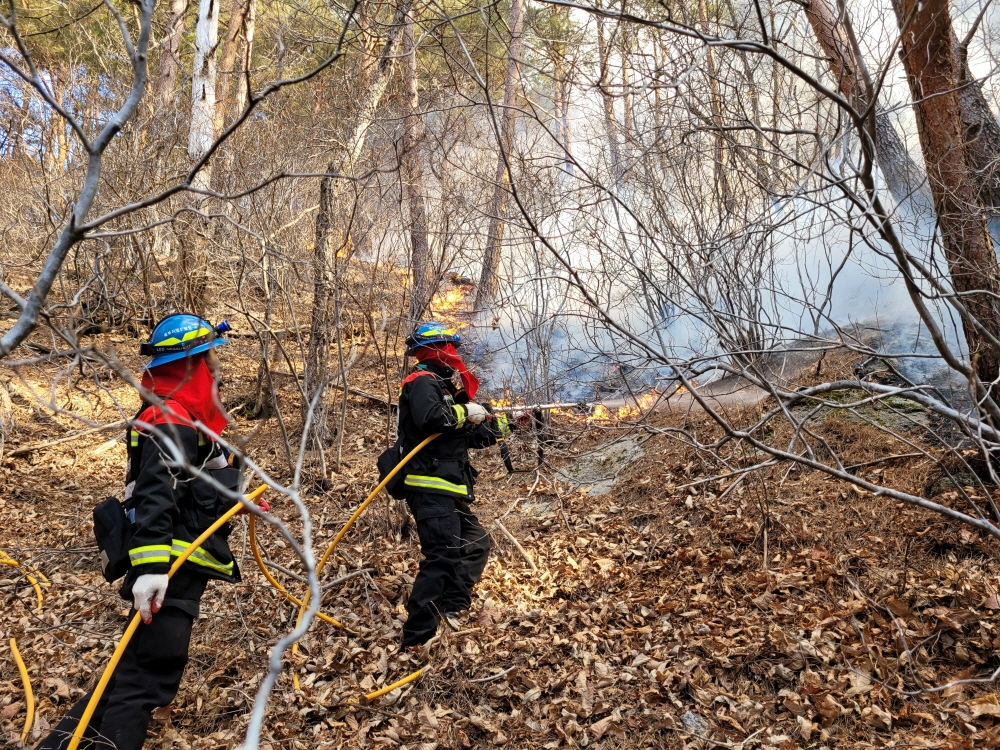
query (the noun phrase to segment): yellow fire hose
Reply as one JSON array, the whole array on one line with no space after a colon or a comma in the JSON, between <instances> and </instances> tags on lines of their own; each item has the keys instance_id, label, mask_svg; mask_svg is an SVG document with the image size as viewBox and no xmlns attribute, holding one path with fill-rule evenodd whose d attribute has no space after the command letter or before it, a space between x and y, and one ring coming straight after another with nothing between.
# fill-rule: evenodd
<instances>
[{"instance_id":1,"label":"yellow fire hose","mask_svg":"<svg viewBox=\"0 0 1000 750\"><path fill-rule=\"evenodd\" d=\"M126 647L137 629L141 619L140 613L136 612L119 642L92 695L67 747L67 750L76 750L100 699ZM168 572L168 577L172 577L191 554L197 549L213 534L240 510L244 507L242 503L236 503L197 538L175 559ZM246 496L246 501L253 501L267 489L267 485L262 485Z\"/></svg>"},{"instance_id":2,"label":"yellow fire hose","mask_svg":"<svg viewBox=\"0 0 1000 750\"><path fill-rule=\"evenodd\" d=\"M9 642L11 651L18 668L23 684L25 690L27 711L24 727L21 736L21 743L25 745L33 723L35 706L33 693L27 669L18 649L15 638L12 637Z\"/></svg>"},{"instance_id":3,"label":"yellow fire hose","mask_svg":"<svg viewBox=\"0 0 1000 750\"><path fill-rule=\"evenodd\" d=\"M406 455L387 475L358 507L332 541L326 550L316 568L316 576L320 574L328 560L348 531L379 493L412 458L442 433L435 433L425 439ZM422 668L397 683L366 695L366 700L372 700L394 689L420 677L423 672ZM297 623L301 622L307 607L310 593L306 592L298 614ZM295 689L301 689L297 673L293 672L293 682ZM292 647L292 656L298 653L298 641Z\"/></svg>"},{"instance_id":4,"label":"yellow fire hose","mask_svg":"<svg viewBox=\"0 0 1000 750\"><path fill-rule=\"evenodd\" d=\"M36 569L23 565L9 556L0 549L0 563L14 567L23 568L25 577L34 589L38 600L38 608L35 614L41 614L44 598L42 589L38 581L32 574L33 573L39 577L46 586L50 585L49 581L45 575Z\"/></svg>"},{"instance_id":5,"label":"yellow fire hose","mask_svg":"<svg viewBox=\"0 0 1000 750\"><path fill-rule=\"evenodd\" d=\"M81 739L124 651L138 627L141 618L138 611L133 617L118 644L91 697L68 745L66 750L77 750ZM399 471L421 450L441 434L435 433L424 440L405 456L374 489L354 512L328 547L316 568L316 576L320 574L327 561L348 531L378 494ZM207 529L176 558L168 572L168 577L172 577L190 555L243 507L243 503L237 503ZM270 584L294 603L300 606L298 617L299 623L308 606L309 592L300 600L288 592L267 570L254 539L252 549L256 563ZM366 695L366 700L373 700L417 679L424 673L422 668L398 681ZM262 485L246 496L246 501L253 501L267 489L267 485ZM342 628L342 623L319 612L320 618ZM255 538L255 516L250 516L251 534ZM33 699L28 685L30 707L33 713ZM292 675L297 690L299 686L297 674ZM27 687L27 673L24 669L22 676ZM293 646L293 654L297 653L297 641Z\"/></svg>"},{"instance_id":6,"label":"yellow fire hose","mask_svg":"<svg viewBox=\"0 0 1000 750\"><path fill-rule=\"evenodd\" d=\"M251 514L249 524L250 549L259 569L271 585L280 593L293 603L302 606L306 606L304 602L287 591L281 583L270 573L265 564L260 551L256 535L256 516ZM316 616L336 627L343 627L342 623L322 612L317 612Z\"/></svg>"},{"instance_id":7,"label":"yellow fire hose","mask_svg":"<svg viewBox=\"0 0 1000 750\"><path fill-rule=\"evenodd\" d=\"M10 648L21 677L25 692L27 712L24 727L21 736L21 743L25 744L33 723L35 707L34 696L27 670L16 643L16 639L12 637L9 642ZM48 578L35 568L22 565L0 549L0 564L23 569L25 577L34 589L38 600L38 608L35 614L41 614L44 598L41 586L36 578L28 572L29 570L40 578L47 587L51 585Z\"/></svg>"}]
</instances>

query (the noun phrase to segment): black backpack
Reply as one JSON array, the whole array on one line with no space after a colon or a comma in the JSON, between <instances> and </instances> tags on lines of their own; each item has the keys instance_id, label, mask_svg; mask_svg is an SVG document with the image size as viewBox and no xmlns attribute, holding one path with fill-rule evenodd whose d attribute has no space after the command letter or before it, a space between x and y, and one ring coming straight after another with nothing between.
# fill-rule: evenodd
<instances>
[{"instance_id":1,"label":"black backpack","mask_svg":"<svg viewBox=\"0 0 1000 750\"><path fill-rule=\"evenodd\" d=\"M93 509L94 532L100 553L101 570L106 582L114 582L127 574L131 566L129 551L135 528L135 512L134 503L130 498L124 501L112 496L108 497ZM127 427L125 439L128 458L128 466L125 480L127 485L136 479L144 438L132 425L151 405L144 401Z\"/></svg>"},{"instance_id":2,"label":"black backpack","mask_svg":"<svg viewBox=\"0 0 1000 750\"><path fill-rule=\"evenodd\" d=\"M395 444L381 453L376 460L380 483L402 460L405 456L398 438ZM404 481L404 473L402 469L386 484L385 490L395 499L402 500L407 496Z\"/></svg>"}]
</instances>

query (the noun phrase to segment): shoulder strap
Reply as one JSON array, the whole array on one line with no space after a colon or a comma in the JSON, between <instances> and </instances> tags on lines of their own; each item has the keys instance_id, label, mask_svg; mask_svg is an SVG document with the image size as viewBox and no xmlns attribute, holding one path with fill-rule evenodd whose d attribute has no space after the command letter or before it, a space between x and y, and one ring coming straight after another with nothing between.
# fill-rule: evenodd
<instances>
[{"instance_id":1,"label":"shoulder strap","mask_svg":"<svg viewBox=\"0 0 1000 750\"><path fill-rule=\"evenodd\" d=\"M179 403L171 399L164 399L163 403L172 413L165 412L160 406L150 404L144 401L136 415L129 423L126 442L126 447L129 461L127 471L126 484L131 483L136 477L143 449L143 445L146 435L135 423L142 422L148 425L173 424L191 426L192 419L190 413ZM199 431L199 446L203 439Z\"/></svg>"},{"instance_id":2,"label":"shoulder strap","mask_svg":"<svg viewBox=\"0 0 1000 750\"><path fill-rule=\"evenodd\" d=\"M150 425L167 424L176 424L191 427L191 415L188 410L172 399L167 398L162 401L171 413L166 412L158 406L151 404L147 401L143 401L138 411L129 423L126 446L129 452L129 472L139 467L139 458L142 454L142 442L147 435L137 426L135 422L143 422ZM201 434L199 432L199 443ZM136 454L133 458L132 452Z\"/></svg>"},{"instance_id":3,"label":"shoulder strap","mask_svg":"<svg viewBox=\"0 0 1000 750\"><path fill-rule=\"evenodd\" d=\"M403 379L401 383L401 387L413 381L422 376L428 376L437 377L434 373L427 370L414 370Z\"/></svg>"}]
</instances>

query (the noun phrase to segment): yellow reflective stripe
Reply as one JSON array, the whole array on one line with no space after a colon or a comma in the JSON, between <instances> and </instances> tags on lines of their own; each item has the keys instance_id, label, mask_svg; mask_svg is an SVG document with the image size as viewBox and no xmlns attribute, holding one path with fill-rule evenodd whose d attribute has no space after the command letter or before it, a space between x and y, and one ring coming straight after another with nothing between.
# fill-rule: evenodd
<instances>
[{"instance_id":1,"label":"yellow reflective stripe","mask_svg":"<svg viewBox=\"0 0 1000 750\"><path fill-rule=\"evenodd\" d=\"M457 332L453 329L435 329L426 331L419 333L420 336L445 335L452 336Z\"/></svg>"},{"instance_id":2,"label":"yellow reflective stripe","mask_svg":"<svg viewBox=\"0 0 1000 750\"><path fill-rule=\"evenodd\" d=\"M499 428L501 435L501 439L503 439L510 435L512 431L509 418L506 414L497 414L495 416L497 427Z\"/></svg>"},{"instance_id":3,"label":"yellow reflective stripe","mask_svg":"<svg viewBox=\"0 0 1000 750\"><path fill-rule=\"evenodd\" d=\"M407 475L404 481L404 485L418 488L442 490L463 496L468 495L467 486L463 484L457 484L437 477L418 475Z\"/></svg>"},{"instance_id":4,"label":"yellow reflective stripe","mask_svg":"<svg viewBox=\"0 0 1000 750\"><path fill-rule=\"evenodd\" d=\"M133 566L152 563L169 563L171 548L169 545L151 545L142 547L130 549L129 554L130 561Z\"/></svg>"},{"instance_id":5,"label":"yellow reflective stripe","mask_svg":"<svg viewBox=\"0 0 1000 750\"><path fill-rule=\"evenodd\" d=\"M455 414L457 421L457 427L461 427L465 424L467 416L467 410L464 405L453 404L451 408Z\"/></svg>"},{"instance_id":6,"label":"yellow reflective stripe","mask_svg":"<svg viewBox=\"0 0 1000 750\"><path fill-rule=\"evenodd\" d=\"M199 547L188 557L188 561L227 575L232 575L234 563L232 562L225 564L215 558L201 547ZM191 544L182 540L174 539L172 542L172 552L173 556L178 556L184 552Z\"/></svg>"},{"instance_id":7,"label":"yellow reflective stripe","mask_svg":"<svg viewBox=\"0 0 1000 750\"><path fill-rule=\"evenodd\" d=\"M181 339L174 337L172 337L156 343L155 346L171 346L187 342L193 339L203 336L208 335L212 333L211 329L201 327L199 329L185 333Z\"/></svg>"}]
</instances>

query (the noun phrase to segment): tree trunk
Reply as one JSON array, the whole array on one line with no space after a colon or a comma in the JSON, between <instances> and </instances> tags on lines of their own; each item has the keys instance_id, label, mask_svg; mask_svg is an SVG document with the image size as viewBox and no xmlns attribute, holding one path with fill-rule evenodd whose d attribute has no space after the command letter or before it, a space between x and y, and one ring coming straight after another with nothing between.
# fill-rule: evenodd
<instances>
[{"instance_id":1,"label":"tree trunk","mask_svg":"<svg viewBox=\"0 0 1000 750\"><path fill-rule=\"evenodd\" d=\"M622 128L623 140L626 145L631 145L635 128L632 86L632 55L635 49L634 39L637 32L632 26L622 28L620 36L621 40L621 65L623 109Z\"/></svg>"},{"instance_id":2,"label":"tree trunk","mask_svg":"<svg viewBox=\"0 0 1000 750\"><path fill-rule=\"evenodd\" d=\"M994 115L982 91L982 83L975 79L969 68L967 50L953 35L952 42L959 74L958 83L958 102L966 141L967 157L981 187L980 192L985 209L991 218L1000 215L1000 123Z\"/></svg>"},{"instance_id":3,"label":"tree trunk","mask_svg":"<svg viewBox=\"0 0 1000 750\"><path fill-rule=\"evenodd\" d=\"M219 0L200 0L195 42L195 51L192 80L192 104L188 151L189 159L194 163L205 155L215 140L216 88L218 67L215 53L218 42ZM210 183L210 165L206 165L193 180L194 188L206 189Z\"/></svg>"},{"instance_id":4,"label":"tree trunk","mask_svg":"<svg viewBox=\"0 0 1000 750\"><path fill-rule=\"evenodd\" d=\"M251 68L255 31L256 9L257 0L247 0L247 7L243 19L243 42L234 77L234 92L229 110L226 116L226 125L231 124L242 112L248 100L250 94L249 85L249 72Z\"/></svg>"},{"instance_id":5,"label":"tree trunk","mask_svg":"<svg viewBox=\"0 0 1000 750\"><path fill-rule=\"evenodd\" d=\"M222 132L226 125L227 114L232 111L232 99L238 87L236 61L239 44L239 38L246 24L246 19L250 11L250 0L233 0L232 6L220 55L217 97L219 104L215 109L215 132Z\"/></svg>"},{"instance_id":6,"label":"tree trunk","mask_svg":"<svg viewBox=\"0 0 1000 750\"><path fill-rule=\"evenodd\" d=\"M349 207L345 198L347 182L331 175L322 179L320 184L319 207L316 221L313 265L314 293L310 324L310 338L305 371L306 409L309 401L316 397L316 407L313 418L311 443L321 448L330 442L331 434L327 419L328 407L325 401L324 392L329 381L329 350L334 339L331 321L338 285L337 253L348 245L351 227L345 226ZM344 142L345 148L342 154L328 164L327 172L332 175L351 175L366 143L366 137L390 79L413 0L399 0L387 38Z\"/></svg>"},{"instance_id":7,"label":"tree trunk","mask_svg":"<svg viewBox=\"0 0 1000 750\"><path fill-rule=\"evenodd\" d=\"M513 138L517 120L516 101L520 80L520 60L523 43L523 28L524 0L512 0L509 25L511 36L508 48L508 57L499 134L498 153L494 189L489 211L490 218L480 280L474 307L478 311L485 309L495 300L499 292L499 270L506 217L509 203L510 174L509 161L512 155Z\"/></svg>"},{"instance_id":8,"label":"tree trunk","mask_svg":"<svg viewBox=\"0 0 1000 750\"><path fill-rule=\"evenodd\" d=\"M379 5L369 0L358 0L357 15L360 41L362 46L356 68L357 92L362 95L366 91L379 64L378 49L379 38L374 32Z\"/></svg>"},{"instance_id":9,"label":"tree trunk","mask_svg":"<svg viewBox=\"0 0 1000 750\"><path fill-rule=\"evenodd\" d=\"M164 37L160 45L160 52L157 75L153 81L152 90L153 121L152 126L152 138L155 145L160 146L164 140L170 137L176 129L178 109L176 100L180 73L180 48L184 27L184 19L190 0L171 0L169 17Z\"/></svg>"},{"instance_id":10,"label":"tree trunk","mask_svg":"<svg viewBox=\"0 0 1000 750\"><path fill-rule=\"evenodd\" d=\"M569 100L571 89L570 82L567 77L566 65L562 50L557 50L553 56L555 97L553 117L556 121L557 137L559 145L563 152L564 169L569 175L573 174L571 139L569 120Z\"/></svg>"},{"instance_id":11,"label":"tree trunk","mask_svg":"<svg viewBox=\"0 0 1000 750\"><path fill-rule=\"evenodd\" d=\"M854 50L845 29L846 17L838 18L828 4L828 0L807 0L805 12L818 42L827 58L841 95L859 112L869 107L868 94ZM921 207L928 207L929 199L923 186L924 179L919 167L910 156L888 115L876 108L874 119L874 133L869 127L869 134L873 138L877 162L891 194L898 203L910 197Z\"/></svg>"},{"instance_id":12,"label":"tree trunk","mask_svg":"<svg viewBox=\"0 0 1000 750\"><path fill-rule=\"evenodd\" d=\"M200 0L195 40L195 50L192 80L192 103L188 150L188 157L192 166L208 152L216 137L215 125L217 64L215 54L218 41L219 8L217 0ZM174 224L179 243L175 272L175 283L178 298L185 310L201 315L206 307L209 275L207 252L211 223L195 214L186 213ZM211 183L211 164L200 170L191 183L197 189L208 189ZM190 203L192 209L201 210L206 202L205 197L194 193Z\"/></svg>"},{"instance_id":13,"label":"tree trunk","mask_svg":"<svg viewBox=\"0 0 1000 750\"><path fill-rule=\"evenodd\" d=\"M706 56L706 69L709 79L710 108L715 132L714 140L713 179L720 202L720 220L725 220L730 214L731 204L727 174L726 154L721 107L721 95L715 58L713 48L708 48ZM703 34L710 34L707 10L705 0L698 0L699 18Z\"/></svg>"},{"instance_id":14,"label":"tree trunk","mask_svg":"<svg viewBox=\"0 0 1000 750\"><path fill-rule=\"evenodd\" d=\"M979 180L967 147L956 85L960 77L953 46L954 39L947 0L895 0L899 23L911 19L902 33L902 57L913 99L920 139L937 216L940 235L954 290L970 314L993 337L1000 338L1000 267L988 233L981 200ZM987 384L1000 376L1000 351L963 315L963 326L971 360L982 383Z\"/></svg>"},{"instance_id":15,"label":"tree trunk","mask_svg":"<svg viewBox=\"0 0 1000 750\"><path fill-rule=\"evenodd\" d=\"M426 310L434 290L434 280L428 242L425 201L423 192L422 151L423 122L419 108L419 98L414 29L414 22L411 17L405 24L403 50L405 60L404 75L404 95L406 112L403 125L402 154L402 167L410 220L411 255L410 260L411 285L409 301L409 328L414 327Z\"/></svg>"},{"instance_id":16,"label":"tree trunk","mask_svg":"<svg viewBox=\"0 0 1000 750\"><path fill-rule=\"evenodd\" d=\"M615 184L619 182L622 175L620 154L618 140L618 128L615 117L613 97L608 87L610 47L605 35L604 19L597 15L596 21L598 56L599 54L599 74L598 85L602 102L604 125L608 143L612 177Z\"/></svg>"}]
</instances>

